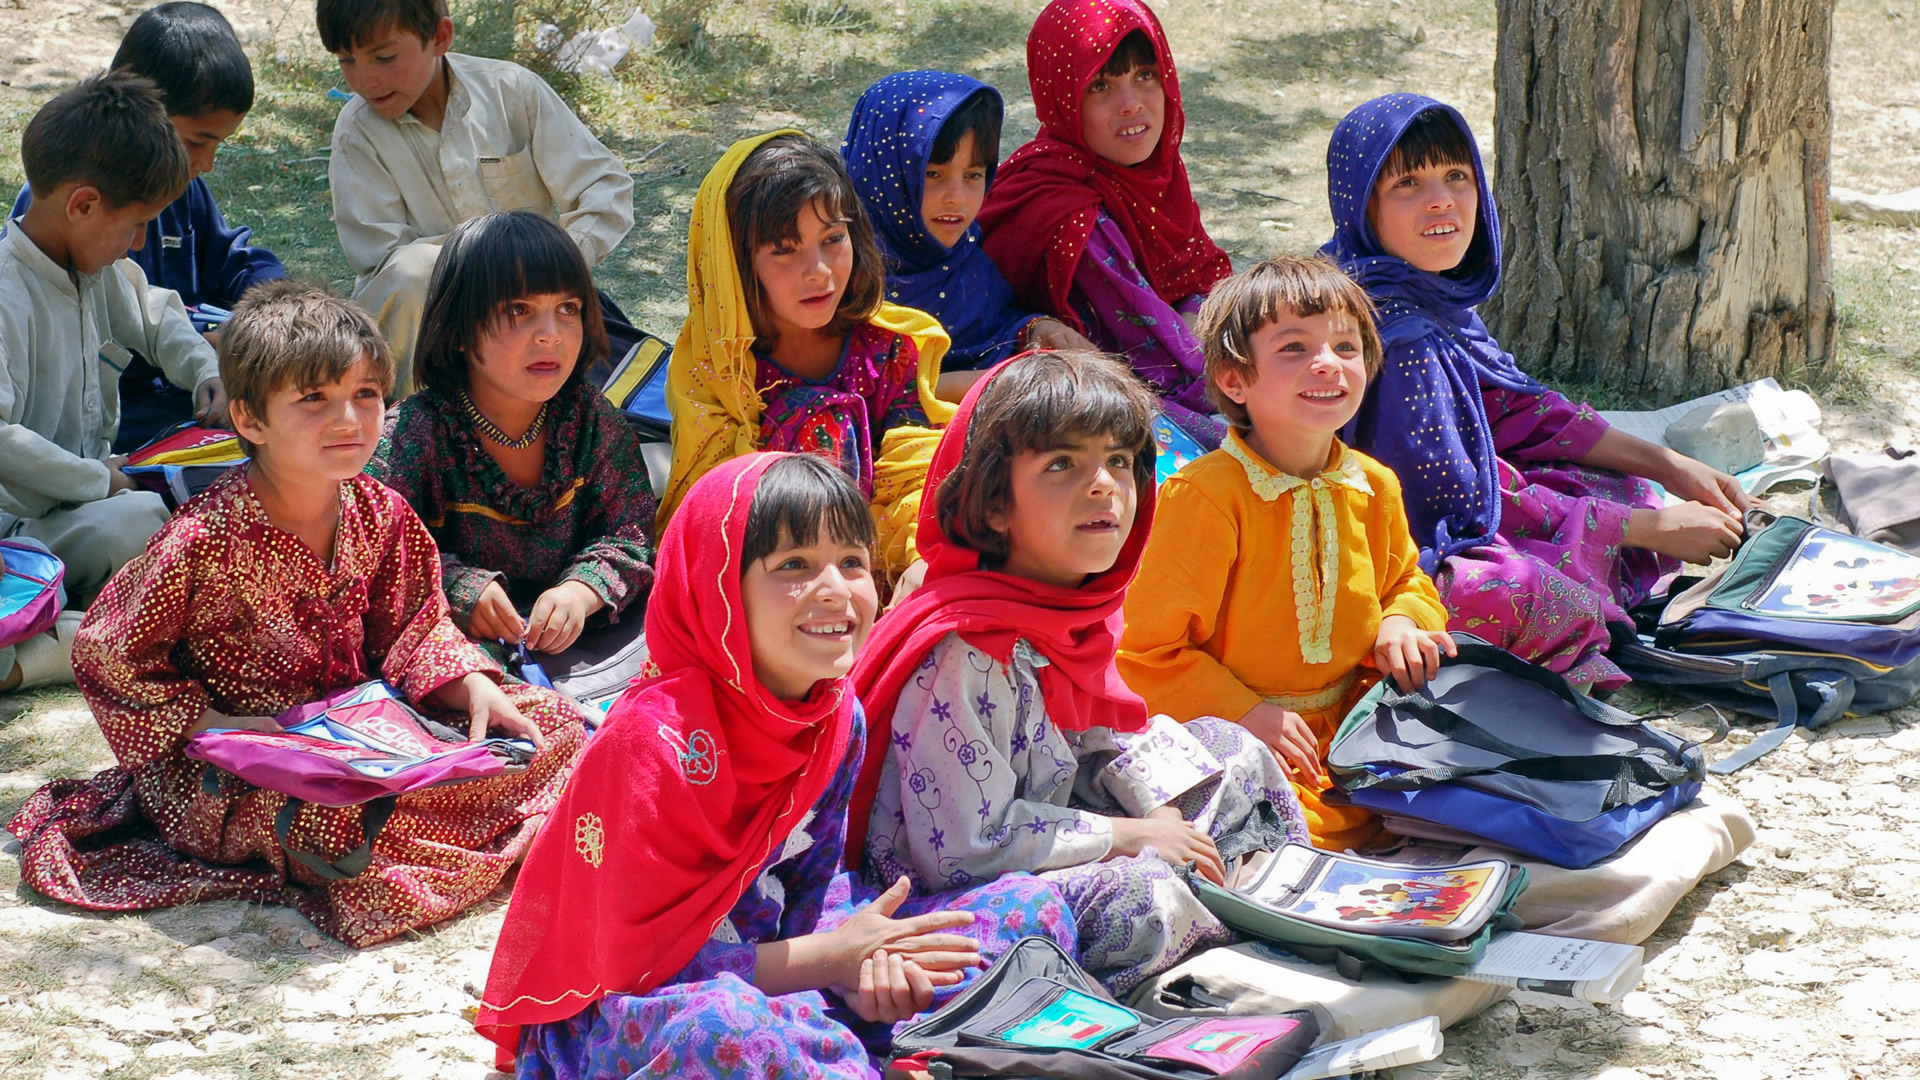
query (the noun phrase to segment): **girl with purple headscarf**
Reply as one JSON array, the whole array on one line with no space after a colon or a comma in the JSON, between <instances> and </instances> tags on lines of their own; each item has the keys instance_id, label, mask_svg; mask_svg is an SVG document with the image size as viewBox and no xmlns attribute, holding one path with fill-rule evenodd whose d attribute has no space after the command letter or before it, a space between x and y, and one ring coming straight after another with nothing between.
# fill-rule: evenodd
<instances>
[{"instance_id":1,"label":"girl with purple headscarf","mask_svg":"<svg viewBox=\"0 0 1920 1080\"><path fill-rule=\"evenodd\" d=\"M1629 680L1606 656L1610 623L1627 622L1625 609L1647 598L1659 577L1682 561L1703 562L1729 553L1740 542L1740 517L1751 502L1730 475L1612 428L1588 405L1573 403L1525 374L1491 336L1475 309L1493 294L1500 277L1500 229L1485 170L1464 118L1449 106L1419 95L1391 94L1359 106L1338 125L1328 150L1329 194L1336 232L1323 250L1365 287L1377 305L1386 358L1376 384L1344 436L1348 443L1393 468L1402 481L1414 535L1450 612L1450 629L1471 631L1571 679L1606 690ZM1656 481L1685 502L1664 507L1646 480Z\"/></svg>"}]
</instances>

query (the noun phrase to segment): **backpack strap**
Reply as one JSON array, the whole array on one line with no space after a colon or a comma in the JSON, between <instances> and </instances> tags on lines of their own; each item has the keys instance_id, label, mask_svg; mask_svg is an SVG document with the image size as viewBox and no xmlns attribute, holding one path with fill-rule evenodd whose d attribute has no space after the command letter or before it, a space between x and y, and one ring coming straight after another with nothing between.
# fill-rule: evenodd
<instances>
[{"instance_id":1,"label":"backpack strap","mask_svg":"<svg viewBox=\"0 0 1920 1080\"><path fill-rule=\"evenodd\" d=\"M1821 705L1809 716L1802 716L1794 677L1796 670L1781 670L1770 676L1767 683L1778 717L1776 725L1758 736L1746 746L1710 766L1709 771L1717 775L1729 775L1767 755L1784 743L1797 725L1814 729L1824 726L1846 710L1853 700L1853 677L1840 672L1839 691L1831 696L1824 695Z\"/></svg>"},{"instance_id":2,"label":"backpack strap","mask_svg":"<svg viewBox=\"0 0 1920 1080\"><path fill-rule=\"evenodd\" d=\"M338 860L330 862L314 854L294 849L288 841L291 824L303 801L290 796L274 820L274 832L289 857L328 882L352 879L365 871L370 863L373 843L395 810L398 795L386 795L363 804L361 823L363 843Z\"/></svg>"}]
</instances>

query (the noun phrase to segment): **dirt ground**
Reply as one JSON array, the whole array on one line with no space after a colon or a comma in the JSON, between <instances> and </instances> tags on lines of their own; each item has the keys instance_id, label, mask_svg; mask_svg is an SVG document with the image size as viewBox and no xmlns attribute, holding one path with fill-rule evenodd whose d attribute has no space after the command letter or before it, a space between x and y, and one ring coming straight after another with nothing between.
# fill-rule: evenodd
<instances>
[{"instance_id":1,"label":"dirt ground","mask_svg":"<svg viewBox=\"0 0 1920 1080\"><path fill-rule=\"evenodd\" d=\"M1920 1067L1920 856L1910 839L1920 818L1920 709L1908 708L1799 738L1721 787L1743 798L1761 827L1755 846L1689 896L1650 942L1646 983L1615 1009L1524 993L1450 1032L1445 1057L1400 1077L1748 1078L1914 1076ZM291 910L222 903L109 919L47 903L18 886L17 858L0 859L0 1070L9 1076L61 1078L484 1077L490 1055L464 1016L483 980L505 898L421 935L358 953L323 937ZM1310 245L1327 234L1323 169L1310 148L1350 104L1390 89L1423 90L1460 104L1487 144L1492 122L1492 6L1404 0L1301 1L1311 32L1246 19L1232 0L1170 0L1160 5L1183 65L1194 120L1187 153L1213 232L1240 258ZM1853 379L1828 399L1826 431L1840 450L1913 443L1920 428L1920 231L1835 224L1834 255ZM1883 193L1920 186L1920 0L1842 0L1836 20L1834 183ZM62 84L101 65L141 3L106 0L0 0L0 111L19 117ZM77 694L67 691L0 698L0 807L7 811L48 778L89 773L112 760ZM310 46L310 2L243 0L221 3L259 57ZM1018 27L1006 25L1007 47L983 65L1008 92L1012 137L1032 131L1031 105L1018 90ZM683 229L691 187L663 189L663 211L641 231ZM1282 136L1267 142L1248 137L1253 117ZM763 110L737 119L744 129L776 118ZM673 292L671 259L653 271ZM670 300L649 300L647 311L671 313Z\"/></svg>"}]
</instances>

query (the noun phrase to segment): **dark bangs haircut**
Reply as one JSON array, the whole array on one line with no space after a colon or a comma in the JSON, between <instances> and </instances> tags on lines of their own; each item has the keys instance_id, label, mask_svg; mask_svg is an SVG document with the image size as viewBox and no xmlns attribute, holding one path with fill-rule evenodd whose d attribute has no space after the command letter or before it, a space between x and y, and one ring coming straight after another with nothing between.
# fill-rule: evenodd
<instances>
[{"instance_id":1,"label":"dark bangs haircut","mask_svg":"<svg viewBox=\"0 0 1920 1080\"><path fill-rule=\"evenodd\" d=\"M169 2L139 14L121 42L109 66L114 70L124 69L153 81L161 93L168 115L194 117L221 109L245 116L254 104L255 84L246 53L227 19L212 7L196 2Z\"/></svg>"},{"instance_id":2,"label":"dark bangs haircut","mask_svg":"<svg viewBox=\"0 0 1920 1080\"><path fill-rule=\"evenodd\" d=\"M748 517L742 553L741 572L780 549L783 540L795 546L807 546L818 542L823 527L834 541L872 549L874 528L867 503L851 480L838 467L816 454L790 454L770 464L757 483Z\"/></svg>"},{"instance_id":3,"label":"dark bangs haircut","mask_svg":"<svg viewBox=\"0 0 1920 1080\"><path fill-rule=\"evenodd\" d=\"M1133 454L1133 472L1137 487L1145 491L1156 482L1152 421L1160 408L1156 397L1120 358L1086 350L1034 351L1015 358L998 371L975 403L962 461L942 482L936 495L937 521L948 538L980 553L985 568L1003 565L1011 549L1006 534L990 524L993 517L1011 509L1013 460L1022 451L1046 452L1083 438L1108 438Z\"/></svg>"},{"instance_id":4,"label":"dark bangs haircut","mask_svg":"<svg viewBox=\"0 0 1920 1080\"><path fill-rule=\"evenodd\" d=\"M391 393L395 368L386 342L364 309L315 287L285 278L249 289L222 330L219 354L219 373L230 400L244 405L256 420L264 424L270 397L288 388L306 388L336 383L363 357L384 393ZM241 436L240 441L250 454L258 454L258 448Z\"/></svg>"},{"instance_id":5,"label":"dark bangs haircut","mask_svg":"<svg viewBox=\"0 0 1920 1080\"><path fill-rule=\"evenodd\" d=\"M1436 165L1455 165L1473 169L1473 148L1468 133L1461 129L1444 110L1428 109L1410 123L1381 166L1374 182L1398 177L1406 173Z\"/></svg>"},{"instance_id":6,"label":"dark bangs haircut","mask_svg":"<svg viewBox=\"0 0 1920 1080\"><path fill-rule=\"evenodd\" d=\"M944 165L952 161L959 141L970 131L974 136L974 160L966 164L977 167L992 167L998 163L1002 123L1002 110L993 92L982 89L970 95L944 122L931 148L927 164Z\"/></svg>"},{"instance_id":7,"label":"dark bangs haircut","mask_svg":"<svg viewBox=\"0 0 1920 1080\"><path fill-rule=\"evenodd\" d=\"M759 346L769 349L774 342L763 289L753 271L753 254L762 246L799 240L799 216L820 204L830 220L845 220L853 250L853 266L829 333L844 335L876 313L883 297L883 265L869 220L838 153L806 135L780 135L758 146L742 163L727 192L727 216L749 317Z\"/></svg>"},{"instance_id":8,"label":"dark bangs haircut","mask_svg":"<svg viewBox=\"0 0 1920 1080\"><path fill-rule=\"evenodd\" d=\"M375 43L378 38L393 31L411 32L425 42L431 42L442 19L450 17L446 0L317 0L314 13L322 46L330 53L338 54Z\"/></svg>"},{"instance_id":9,"label":"dark bangs haircut","mask_svg":"<svg viewBox=\"0 0 1920 1080\"><path fill-rule=\"evenodd\" d=\"M1111 78L1119 78L1138 68L1155 66L1161 62L1151 38L1144 30L1137 29L1125 35L1098 74Z\"/></svg>"},{"instance_id":10,"label":"dark bangs haircut","mask_svg":"<svg viewBox=\"0 0 1920 1080\"><path fill-rule=\"evenodd\" d=\"M26 127L21 144L22 166L35 199L47 199L58 186L71 181L96 188L114 209L138 202L160 208L180 197L192 176L186 149L170 120L154 82L128 71L111 71L84 79L43 105Z\"/></svg>"},{"instance_id":11,"label":"dark bangs haircut","mask_svg":"<svg viewBox=\"0 0 1920 1080\"><path fill-rule=\"evenodd\" d=\"M443 245L434 265L414 353L414 368L419 385L451 398L468 388L468 356L482 334L507 320L506 305L515 300L546 294L572 295L580 301L583 336L579 355L561 393L568 392L585 380L589 368L608 358L609 346L597 292L582 253L568 234L547 218L529 210L487 213L456 226Z\"/></svg>"}]
</instances>

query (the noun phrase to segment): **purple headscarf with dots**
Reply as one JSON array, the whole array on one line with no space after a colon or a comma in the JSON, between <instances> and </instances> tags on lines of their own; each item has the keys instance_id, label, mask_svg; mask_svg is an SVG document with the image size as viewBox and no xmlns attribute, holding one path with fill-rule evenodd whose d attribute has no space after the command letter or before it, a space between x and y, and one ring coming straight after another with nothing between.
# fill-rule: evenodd
<instances>
[{"instance_id":1,"label":"purple headscarf with dots","mask_svg":"<svg viewBox=\"0 0 1920 1080\"><path fill-rule=\"evenodd\" d=\"M1342 435L1352 445L1392 468L1402 481L1413 535L1422 549L1422 564L1431 574L1443 558L1491 539L1500 526L1500 497L1496 450L1481 394L1488 387L1538 394L1546 389L1524 373L1491 336L1475 309L1492 295L1500 282L1500 227L1487 176L1465 119L1452 107L1420 95L1397 93L1374 99L1351 111L1335 129L1328 150L1329 198L1336 234L1322 249L1365 288L1377 306L1385 359L1360 411ZM1479 189L1477 233L1459 268L1440 274L1423 271L1382 249L1367 217L1368 204L1381 169L1409 125L1430 110L1443 112L1466 134Z\"/></svg>"}]
</instances>

